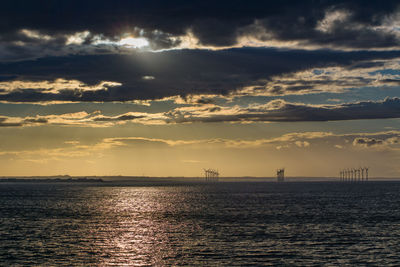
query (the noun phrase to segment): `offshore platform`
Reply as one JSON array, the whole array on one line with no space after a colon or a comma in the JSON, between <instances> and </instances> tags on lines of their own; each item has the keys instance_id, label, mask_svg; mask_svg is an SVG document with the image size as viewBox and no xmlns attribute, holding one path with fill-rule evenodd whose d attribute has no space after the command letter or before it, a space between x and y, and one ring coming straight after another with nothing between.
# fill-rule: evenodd
<instances>
[{"instance_id":1,"label":"offshore platform","mask_svg":"<svg viewBox=\"0 0 400 267\"><path fill-rule=\"evenodd\" d=\"M284 173L285 169L283 168L279 169L277 171L277 182L284 182Z\"/></svg>"}]
</instances>

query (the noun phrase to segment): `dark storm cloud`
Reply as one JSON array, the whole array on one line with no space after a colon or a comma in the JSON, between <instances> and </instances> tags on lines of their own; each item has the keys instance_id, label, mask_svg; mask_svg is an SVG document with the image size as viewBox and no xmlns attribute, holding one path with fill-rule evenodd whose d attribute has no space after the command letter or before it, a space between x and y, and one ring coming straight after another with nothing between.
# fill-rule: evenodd
<instances>
[{"instance_id":1,"label":"dark storm cloud","mask_svg":"<svg viewBox=\"0 0 400 267\"><path fill-rule=\"evenodd\" d=\"M71 34L84 31L90 31L92 35L87 37L87 44L97 34L111 39L123 33L144 30L141 34L150 40L156 49L172 47L178 44L172 37L185 35L189 29L199 40L201 44L217 46L227 46L235 44L239 35L252 35L264 40L300 41L311 44L356 48L377 48L398 46L399 42L395 33L380 28L390 16L397 11L398 1L359 1L322 0L296 1L292 0L272 1L255 1L225 0L218 1L200 0L187 1L179 0L172 1L156 0L140 1L118 0L113 1L99 0L78 1L74 0L57 1L45 0L32 1L16 0L2 1L0 12L0 38L3 42L24 41L23 37L18 32L22 29L30 29L54 36L62 43L65 34ZM331 16L324 22L328 15L339 11L346 15L338 18ZM318 29L322 21L324 27Z\"/></svg>"},{"instance_id":2,"label":"dark storm cloud","mask_svg":"<svg viewBox=\"0 0 400 267\"><path fill-rule=\"evenodd\" d=\"M269 49L261 48L244 48L215 51L199 50L176 50L157 53L134 53L129 56L111 55L52 57L29 61L0 63L0 76L7 77L18 77L13 80L38 81L51 81L61 78L69 80L78 80L89 85L94 85L106 81L119 82L121 86L104 85L104 89L94 90L86 90L80 87L73 89L61 89L56 92L29 88L12 90L0 93L0 101L22 102L70 101L95 102L142 100L157 99L173 96L183 96L205 94L227 95L246 86L264 86L274 76L290 73L314 67L349 66L365 61L377 59L392 59L400 56L400 51L372 52L342 52L323 50L314 51ZM289 90L303 90L294 87ZM199 102L210 102L206 99Z\"/></svg>"},{"instance_id":3,"label":"dark storm cloud","mask_svg":"<svg viewBox=\"0 0 400 267\"><path fill-rule=\"evenodd\" d=\"M303 5L303 1L298 1L297 5L287 9L283 13L273 14L266 18L261 19L258 24L261 28L271 31L273 38L283 41L289 41L296 40L304 42L304 44L327 45L330 47L353 48L378 48L398 46L400 42L397 36L391 32L376 28L383 25L385 20L395 11L398 5L395 1L388 1L383 5L376 1L319 1L319 4L315 1L310 5ZM257 26L254 31L257 35Z\"/></svg>"},{"instance_id":4,"label":"dark storm cloud","mask_svg":"<svg viewBox=\"0 0 400 267\"><path fill-rule=\"evenodd\" d=\"M365 119L400 118L400 98L388 98L383 101L370 101L353 103L330 106L315 106L303 104L293 104L278 100L273 101L265 105L249 108L225 108L218 114L211 113L207 110L193 110L177 109L164 114L169 118L165 121L172 123L203 122L255 122L259 121L272 122L320 121L352 120Z\"/></svg>"}]
</instances>

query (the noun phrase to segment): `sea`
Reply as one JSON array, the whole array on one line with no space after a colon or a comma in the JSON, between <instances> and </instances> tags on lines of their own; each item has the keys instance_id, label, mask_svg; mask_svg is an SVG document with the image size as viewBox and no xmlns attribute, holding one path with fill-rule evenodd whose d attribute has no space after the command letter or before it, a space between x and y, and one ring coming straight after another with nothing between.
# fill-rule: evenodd
<instances>
[{"instance_id":1,"label":"sea","mask_svg":"<svg viewBox=\"0 0 400 267\"><path fill-rule=\"evenodd\" d=\"M128 182L4 182L0 183L0 266L7 266L400 266L400 181L372 181L360 183L328 182L270 182L244 181L204 183L168 180L170 181Z\"/></svg>"}]
</instances>

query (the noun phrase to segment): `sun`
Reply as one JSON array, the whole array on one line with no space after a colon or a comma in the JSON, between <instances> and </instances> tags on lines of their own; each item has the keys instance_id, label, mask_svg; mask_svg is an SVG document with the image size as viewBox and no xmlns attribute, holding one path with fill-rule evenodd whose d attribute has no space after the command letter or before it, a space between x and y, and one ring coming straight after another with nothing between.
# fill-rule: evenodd
<instances>
[{"instance_id":1,"label":"sun","mask_svg":"<svg viewBox=\"0 0 400 267\"><path fill-rule=\"evenodd\" d=\"M121 39L118 43L118 45L123 46L129 48L141 48L145 47L149 45L149 42L144 38L140 38L128 37Z\"/></svg>"}]
</instances>

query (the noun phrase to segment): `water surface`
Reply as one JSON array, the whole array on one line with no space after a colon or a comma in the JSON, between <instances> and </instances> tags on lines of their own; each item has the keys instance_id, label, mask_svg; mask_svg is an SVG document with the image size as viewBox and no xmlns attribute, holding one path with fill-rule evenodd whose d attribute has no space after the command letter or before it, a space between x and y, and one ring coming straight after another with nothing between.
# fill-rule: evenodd
<instances>
[{"instance_id":1,"label":"water surface","mask_svg":"<svg viewBox=\"0 0 400 267\"><path fill-rule=\"evenodd\" d=\"M227 265L362 265L373 264L383 266L400 264L400 182L374 182L354 184L330 182L297 182L279 183L265 182L177 183L154 182L140 185L111 183L0 183L0 265L102 265L159 265Z\"/></svg>"}]
</instances>

